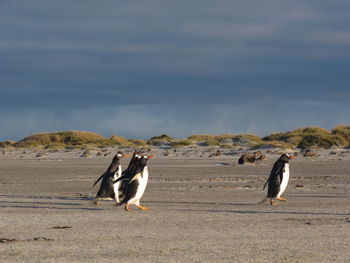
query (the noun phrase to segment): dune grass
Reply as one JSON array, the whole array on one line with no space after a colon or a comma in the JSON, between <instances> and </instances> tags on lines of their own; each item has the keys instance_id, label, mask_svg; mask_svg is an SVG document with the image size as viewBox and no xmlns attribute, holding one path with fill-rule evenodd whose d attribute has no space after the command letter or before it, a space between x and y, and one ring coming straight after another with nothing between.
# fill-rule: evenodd
<instances>
[{"instance_id":1,"label":"dune grass","mask_svg":"<svg viewBox=\"0 0 350 263\"><path fill-rule=\"evenodd\" d=\"M33 148L43 146L47 148L64 148L66 147L81 148L87 145L99 147L100 146L111 146L115 145L120 146L127 146L137 144L137 145L141 144L140 142L130 141L120 136L113 135L109 138L105 138L98 134L93 132L79 131L64 131L60 132L42 133L31 135L15 143L14 146L17 148Z\"/></svg>"},{"instance_id":2,"label":"dune grass","mask_svg":"<svg viewBox=\"0 0 350 263\"><path fill-rule=\"evenodd\" d=\"M14 146L16 142L11 140L7 140L5 141L1 141L0 144L0 148L14 148Z\"/></svg>"},{"instance_id":3,"label":"dune grass","mask_svg":"<svg viewBox=\"0 0 350 263\"><path fill-rule=\"evenodd\" d=\"M283 133L274 133L270 135L263 138L262 139L267 142L272 141L279 141L287 143L293 145L293 146L301 149L312 148L323 148L327 149L333 147L345 146L348 142L343 136L340 131L346 131L346 129L333 130L332 133L325 129L318 127L307 127L305 128L301 128L290 131Z\"/></svg>"},{"instance_id":4,"label":"dune grass","mask_svg":"<svg viewBox=\"0 0 350 263\"><path fill-rule=\"evenodd\" d=\"M170 146L174 148L186 147L192 145L193 141L189 139L177 139L179 140L174 140L170 142Z\"/></svg>"},{"instance_id":5,"label":"dune grass","mask_svg":"<svg viewBox=\"0 0 350 263\"><path fill-rule=\"evenodd\" d=\"M146 147L148 146L146 142L146 141L138 139L127 139L128 143L129 144L125 146L127 146L135 148L141 148Z\"/></svg>"},{"instance_id":6,"label":"dune grass","mask_svg":"<svg viewBox=\"0 0 350 263\"><path fill-rule=\"evenodd\" d=\"M335 142L330 136L322 134L311 134L309 135L303 136L302 140L301 141L297 146L297 148L304 149L313 148L317 147L318 148L326 148L326 149L330 148L335 145L336 146L338 146Z\"/></svg>"},{"instance_id":7,"label":"dune grass","mask_svg":"<svg viewBox=\"0 0 350 263\"><path fill-rule=\"evenodd\" d=\"M6 141L0 142L0 148L35 148L39 147L48 149L69 148L73 149L78 148L115 146L141 148L147 147L149 145L158 146L164 143L174 148L185 147L195 144L203 146L238 147L249 147L253 149L266 148L276 148L289 149L298 148L302 149L313 148L326 148L350 146L350 126L338 125L330 131L319 127L308 127L300 128L286 132L273 133L262 138L252 134L223 134L219 135L205 134L194 134L184 139L175 139L165 134L152 137L147 141L136 139L129 139L116 135L106 138L94 132L80 131L65 131L46 133L42 133L31 135L17 142L11 141Z\"/></svg>"},{"instance_id":8,"label":"dune grass","mask_svg":"<svg viewBox=\"0 0 350 263\"><path fill-rule=\"evenodd\" d=\"M130 142L125 138L120 136L114 135L113 135L109 138L111 145L125 146L129 144Z\"/></svg>"},{"instance_id":9,"label":"dune grass","mask_svg":"<svg viewBox=\"0 0 350 263\"><path fill-rule=\"evenodd\" d=\"M219 141L214 138L209 138L205 140L204 140L202 144L202 145L207 146L219 146L221 145Z\"/></svg>"},{"instance_id":10,"label":"dune grass","mask_svg":"<svg viewBox=\"0 0 350 263\"><path fill-rule=\"evenodd\" d=\"M232 138L234 143L238 144L239 143L247 143L247 145L252 146L254 146L263 142L263 140L258 136L251 134L240 134L236 135Z\"/></svg>"},{"instance_id":11,"label":"dune grass","mask_svg":"<svg viewBox=\"0 0 350 263\"><path fill-rule=\"evenodd\" d=\"M253 146L257 144L259 144L263 142L261 138L258 136L250 134L237 134L239 135L231 134L212 135L208 134L195 134L190 136L186 139L194 140L192 141L200 142L201 145L210 146L216 146L214 145L223 146L227 146L228 145L227 141L232 141L228 144L239 146Z\"/></svg>"},{"instance_id":12,"label":"dune grass","mask_svg":"<svg viewBox=\"0 0 350 263\"><path fill-rule=\"evenodd\" d=\"M102 136L96 133L91 132L75 131L65 131L61 132L43 133L31 135L16 143L14 147L33 147L41 145L57 144L72 145L72 146L77 145L96 143L98 144L105 140Z\"/></svg>"},{"instance_id":13,"label":"dune grass","mask_svg":"<svg viewBox=\"0 0 350 263\"><path fill-rule=\"evenodd\" d=\"M160 145L164 143L168 143L174 140L173 138L165 134L161 134L163 135L155 136L151 137L148 141L147 139L147 144L150 145L156 145L154 146Z\"/></svg>"},{"instance_id":14,"label":"dune grass","mask_svg":"<svg viewBox=\"0 0 350 263\"><path fill-rule=\"evenodd\" d=\"M186 138L189 140L196 141L204 141L209 139L213 139L215 136L216 135L206 134L196 134L192 135Z\"/></svg>"},{"instance_id":15,"label":"dune grass","mask_svg":"<svg viewBox=\"0 0 350 263\"><path fill-rule=\"evenodd\" d=\"M296 147L293 144L281 141L267 141L265 142L259 143L254 145L252 148L253 150L262 149L276 148L285 149L292 149Z\"/></svg>"},{"instance_id":16,"label":"dune grass","mask_svg":"<svg viewBox=\"0 0 350 263\"><path fill-rule=\"evenodd\" d=\"M340 136L345 139L344 143L350 144L350 126L340 125L337 126L331 130L331 133L334 135Z\"/></svg>"}]
</instances>

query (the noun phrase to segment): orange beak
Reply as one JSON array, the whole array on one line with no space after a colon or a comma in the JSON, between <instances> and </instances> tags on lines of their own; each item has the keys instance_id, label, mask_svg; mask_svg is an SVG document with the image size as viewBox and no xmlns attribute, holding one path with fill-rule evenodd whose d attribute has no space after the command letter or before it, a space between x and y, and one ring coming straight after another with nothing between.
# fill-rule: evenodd
<instances>
[{"instance_id":1,"label":"orange beak","mask_svg":"<svg viewBox=\"0 0 350 263\"><path fill-rule=\"evenodd\" d=\"M288 158L293 159L297 158L295 157L297 156L291 156Z\"/></svg>"},{"instance_id":2,"label":"orange beak","mask_svg":"<svg viewBox=\"0 0 350 263\"><path fill-rule=\"evenodd\" d=\"M123 154L122 157L129 157L129 155L127 154Z\"/></svg>"},{"instance_id":3,"label":"orange beak","mask_svg":"<svg viewBox=\"0 0 350 263\"><path fill-rule=\"evenodd\" d=\"M149 159L155 158L153 157L155 156L151 155L146 157Z\"/></svg>"}]
</instances>

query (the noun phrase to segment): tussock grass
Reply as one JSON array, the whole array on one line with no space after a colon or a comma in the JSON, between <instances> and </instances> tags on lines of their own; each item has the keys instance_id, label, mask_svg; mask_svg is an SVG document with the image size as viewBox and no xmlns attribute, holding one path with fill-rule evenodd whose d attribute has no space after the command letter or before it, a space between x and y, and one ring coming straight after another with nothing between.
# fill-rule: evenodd
<instances>
[{"instance_id":1,"label":"tussock grass","mask_svg":"<svg viewBox=\"0 0 350 263\"><path fill-rule=\"evenodd\" d=\"M316 148L323 148L328 149L334 146L336 147L340 146L340 145L336 139L332 135L326 134L314 133L316 134L312 134L304 136L301 141L298 145L297 147L301 149Z\"/></svg>"},{"instance_id":2,"label":"tussock grass","mask_svg":"<svg viewBox=\"0 0 350 263\"><path fill-rule=\"evenodd\" d=\"M268 142L259 143L253 146L252 149L256 150L257 149L267 149L272 148L289 149L293 149L295 146L292 144L286 142L280 141L266 141Z\"/></svg>"},{"instance_id":3,"label":"tussock grass","mask_svg":"<svg viewBox=\"0 0 350 263\"><path fill-rule=\"evenodd\" d=\"M109 146L114 146L142 148L152 145L158 146L164 143L176 148L189 146L194 144L208 146L233 147L241 146L255 149L264 148L281 148L286 149L299 148L303 149L312 148L326 148L347 146L350 145L350 126L338 125L330 131L319 127L305 127L286 132L274 133L262 138L252 134L223 134L219 135L205 134L194 134L184 139L175 139L165 134L152 137L147 141L136 139L129 139L116 135L106 138L94 132L78 131L66 131L46 133L42 133L31 135L17 142L11 141L6 141L0 142L0 148L37 148L56 149L61 148L72 149L99 148Z\"/></svg>"},{"instance_id":4,"label":"tussock grass","mask_svg":"<svg viewBox=\"0 0 350 263\"><path fill-rule=\"evenodd\" d=\"M133 143L124 138L119 136L113 135L109 138L105 138L98 134L93 132L79 131L61 131L63 132L42 133L31 135L15 143L14 146L18 148L34 148L44 146L47 148L53 148L53 149L69 147L74 148L83 148L87 145L93 147L118 145L119 146L126 146L133 145Z\"/></svg>"},{"instance_id":5,"label":"tussock grass","mask_svg":"<svg viewBox=\"0 0 350 263\"><path fill-rule=\"evenodd\" d=\"M193 143L193 141L189 139L180 139L178 140L172 140L174 141L170 142L170 146L174 148L184 147L189 146Z\"/></svg>"},{"instance_id":6,"label":"tussock grass","mask_svg":"<svg viewBox=\"0 0 350 263\"><path fill-rule=\"evenodd\" d=\"M344 143L350 144L350 126L340 125L337 126L331 130L331 133L334 135L340 136L345 139Z\"/></svg>"},{"instance_id":7,"label":"tussock grass","mask_svg":"<svg viewBox=\"0 0 350 263\"><path fill-rule=\"evenodd\" d=\"M129 144L129 141L125 138L120 136L114 135L112 135L109 139L111 143L111 145L125 146Z\"/></svg>"},{"instance_id":8,"label":"tussock grass","mask_svg":"<svg viewBox=\"0 0 350 263\"><path fill-rule=\"evenodd\" d=\"M0 148L13 148L16 142L11 140L7 140L5 141L1 141L0 144Z\"/></svg>"},{"instance_id":9,"label":"tussock grass","mask_svg":"<svg viewBox=\"0 0 350 263\"><path fill-rule=\"evenodd\" d=\"M331 132L325 129L318 127L307 127L305 128L301 128L286 132L287 133L275 133L265 137L262 139L266 142L275 141L279 141L287 143L293 145L293 146L301 149L312 148L325 148L327 149L333 147L337 147L346 145L347 141L341 134L340 132L335 131L331 133Z\"/></svg>"},{"instance_id":10,"label":"tussock grass","mask_svg":"<svg viewBox=\"0 0 350 263\"><path fill-rule=\"evenodd\" d=\"M207 140L214 139L218 141L226 139L231 139L235 137L237 135L231 134L223 134L219 135L205 134L194 134L186 138L195 141L203 141Z\"/></svg>"},{"instance_id":11,"label":"tussock grass","mask_svg":"<svg viewBox=\"0 0 350 263\"><path fill-rule=\"evenodd\" d=\"M43 133L31 135L16 143L14 147L27 147L43 145L55 144L74 145L80 145L92 143L96 143L98 144L105 140L102 136L96 133L91 132L75 131L66 131L62 132Z\"/></svg>"},{"instance_id":12,"label":"tussock grass","mask_svg":"<svg viewBox=\"0 0 350 263\"><path fill-rule=\"evenodd\" d=\"M227 147L227 140L232 140L232 145L236 145L253 146L255 145L263 142L261 138L258 136L250 134L237 134L239 135L229 134L214 135L206 134L196 134L188 137L188 139L193 140L198 142L202 142L203 145L212 146L217 145L221 145L219 146L226 145Z\"/></svg>"},{"instance_id":13,"label":"tussock grass","mask_svg":"<svg viewBox=\"0 0 350 263\"><path fill-rule=\"evenodd\" d=\"M220 142L214 138L209 138L203 141L205 142L201 143L205 146L219 146L220 144Z\"/></svg>"},{"instance_id":14,"label":"tussock grass","mask_svg":"<svg viewBox=\"0 0 350 263\"><path fill-rule=\"evenodd\" d=\"M165 134L161 135L152 137L148 140L147 139L147 144L152 145L161 145L163 143L168 143L174 140L173 138Z\"/></svg>"},{"instance_id":15,"label":"tussock grass","mask_svg":"<svg viewBox=\"0 0 350 263\"><path fill-rule=\"evenodd\" d=\"M206 134L196 134L192 135L186 138L189 140L196 141L204 141L209 139L213 139L215 137L214 135Z\"/></svg>"},{"instance_id":16,"label":"tussock grass","mask_svg":"<svg viewBox=\"0 0 350 263\"><path fill-rule=\"evenodd\" d=\"M163 135L155 136L151 137L150 140L157 139L166 141L170 141L174 139L173 138L165 134L161 134Z\"/></svg>"},{"instance_id":17,"label":"tussock grass","mask_svg":"<svg viewBox=\"0 0 350 263\"><path fill-rule=\"evenodd\" d=\"M127 140L129 144L127 146L131 147L138 148L146 147L147 145L146 141L138 139L127 139Z\"/></svg>"},{"instance_id":18,"label":"tussock grass","mask_svg":"<svg viewBox=\"0 0 350 263\"><path fill-rule=\"evenodd\" d=\"M46 145L42 145L45 149L56 150L62 149L66 147L66 145L62 143L53 143Z\"/></svg>"},{"instance_id":19,"label":"tussock grass","mask_svg":"<svg viewBox=\"0 0 350 263\"><path fill-rule=\"evenodd\" d=\"M252 134L238 134L240 135L236 135L232 138L235 144L235 142L240 142L242 143L245 142L250 146L254 146L254 145L262 143L263 141L260 137Z\"/></svg>"}]
</instances>

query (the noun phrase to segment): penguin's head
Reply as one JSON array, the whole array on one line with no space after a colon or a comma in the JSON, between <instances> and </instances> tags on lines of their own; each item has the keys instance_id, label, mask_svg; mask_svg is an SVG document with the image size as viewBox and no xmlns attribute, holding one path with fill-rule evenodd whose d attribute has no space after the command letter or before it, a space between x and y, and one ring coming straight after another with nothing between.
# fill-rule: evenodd
<instances>
[{"instance_id":1,"label":"penguin's head","mask_svg":"<svg viewBox=\"0 0 350 263\"><path fill-rule=\"evenodd\" d=\"M284 155L283 153L279 159L287 163L288 163L290 159L294 159L297 157L295 156L291 156L290 154L286 153L284 153Z\"/></svg>"},{"instance_id":2,"label":"penguin's head","mask_svg":"<svg viewBox=\"0 0 350 263\"><path fill-rule=\"evenodd\" d=\"M139 160L140 164L144 166L148 164L147 163L148 160L153 158L153 156L149 155L150 156L146 155L141 155L140 157L139 155Z\"/></svg>"},{"instance_id":3,"label":"penguin's head","mask_svg":"<svg viewBox=\"0 0 350 263\"><path fill-rule=\"evenodd\" d=\"M135 150L132 156L134 158L139 158L137 157L141 154L140 151Z\"/></svg>"},{"instance_id":4,"label":"penguin's head","mask_svg":"<svg viewBox=\"0 0 350 263\"><path fill-rule=\"evenodd\" d=\"M123 157L129 157L129 155L128 154L124 154L120 151L118 151L118 152L114 157L114 159L119 159Z\"/></svg>"}]
</instances>

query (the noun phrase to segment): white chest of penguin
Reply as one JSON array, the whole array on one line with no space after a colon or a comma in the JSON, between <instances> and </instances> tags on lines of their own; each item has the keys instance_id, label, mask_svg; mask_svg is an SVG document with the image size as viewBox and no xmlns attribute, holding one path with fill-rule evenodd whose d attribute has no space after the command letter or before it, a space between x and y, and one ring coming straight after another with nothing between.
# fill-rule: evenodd
<instances>
[{"instance_id":1,"label":"white chest of penguin","mask_svg":"<svg viewBox=\"0 0 350 263\"><path fill-rule=\"evenodd\" d=\"M147 185L148 179L149 173L148 175L148 170L147 165L143 170L141 174L137 178L139 184L138 187L136 196L142 196L145 190Z\"/></svg>"},{"instance_id":2,"label":"white chest of penguin","mask_svg":"<svg viewBox=\"0 0 350 263\"><path fill-rule=\"evenodd\" d=\"M115 173L113 177L113 181L114 181L118 178L121 177L122 171L121 167L119 164L118 169ZM121 182L118 182L114 184L113 189L114 187L114 191L117 195L119 187L120 183Z\"/></svg>"},{"instance_id":3,"label":"white chest of penguin","mask_svg":"<svg viewBox=\"0 0 350 263\"><path fill-rule=\"evenodd\" d=\"M115 180L120 177L121 177L122 172L121 165L119 165L118 168L113 177L113 180Z\"/></svg>"},{"instance_id":4,"label":"white chest of penguin","mask_svg":"<svg viewBox=\"0 0 350 263\"><path fill-rule=\"evenodd\" d=\"M287 162L284 167L283 176L283 178L280 186L280 190L277 197L280 197L285 190L288 184L289 178L289 165Z\"/></svg>"}]
</instances>

